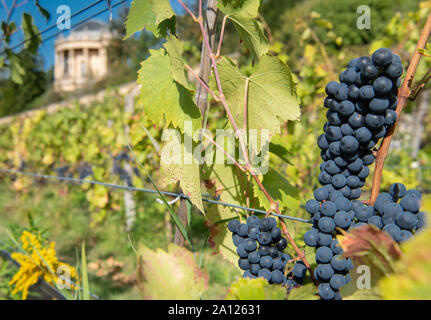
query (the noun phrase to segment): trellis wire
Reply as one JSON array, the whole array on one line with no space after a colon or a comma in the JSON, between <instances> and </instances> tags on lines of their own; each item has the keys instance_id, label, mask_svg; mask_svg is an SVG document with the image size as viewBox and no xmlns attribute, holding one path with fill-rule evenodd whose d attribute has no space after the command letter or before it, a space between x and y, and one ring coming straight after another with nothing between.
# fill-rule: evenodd
<instances>
[{"instance_id":1,"label":"trellis wire","mask_svg":"<svg viewBox=\"0 0 431 320\"><path fill-rule=\"evenodd\" d=\"M56 180L68 182L85 183L104 186L110 188L116 189L150 193L156 194L160 193L157 190L118 185L114 184L91 180L80 179L68 177L47 175L30 172L16 170L4 169L0 168L0 172L12 174L18 174L23 175L50 180ZM261 214L267 214L267 211L243 206L227 203L205 197L202 197L202 201L218 205L224 206L256 213ZM271 215L295 221L312 224L312 221L295 217L273 213L271 211ZM161 194L174 197L178 197L186 199L190 201L190 197L185 194L165 191L160 191Z\"/></svg>"}]
</instances>

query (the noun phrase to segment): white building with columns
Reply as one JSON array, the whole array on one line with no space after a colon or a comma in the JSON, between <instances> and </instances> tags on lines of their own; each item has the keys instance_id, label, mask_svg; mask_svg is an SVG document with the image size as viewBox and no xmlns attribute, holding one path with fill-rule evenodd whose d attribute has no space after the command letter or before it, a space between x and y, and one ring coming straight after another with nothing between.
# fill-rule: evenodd
<instances>
[{"instance_id":1,"label":"white building with columns","mask_svg":"<svg viewBox=\"0 0 431 320\"><path fill-rule=\"evenodd\" d=\"M102 80L107 74L108 70L107 47L112 36L106 24L98 20L91 20L74 29L66 38L62 36L57 38L55 44L54 86L55 90L69 92L83 87L88 84Z\"/></svg>"}]
</instances>

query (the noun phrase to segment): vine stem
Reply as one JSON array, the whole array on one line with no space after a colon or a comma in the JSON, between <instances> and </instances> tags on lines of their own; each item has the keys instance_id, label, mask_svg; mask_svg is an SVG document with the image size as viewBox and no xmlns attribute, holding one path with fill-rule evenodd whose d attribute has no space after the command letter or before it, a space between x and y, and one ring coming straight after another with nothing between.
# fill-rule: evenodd
<instances>
[{"instance_id":1,"label":"vine stem","mask_svg":"<svg viewBox=\"0 0 431 320\"><path fill-rule=\"evenodd\" d=\"M431 11L428 16L420 37L418 41L414 52L406 73L406 75L398 94L398 104L396 110L398 116L396 122L388 129L388 133L384 138L380 147L375 154L375 161L376 161L372 187L370 199L365 202L369 205L373 205L377 199L380 189L383 169L385 161L387 157L391 141L402 111L411 94L412 83L416 72L417 67L422 56L419 52L419 49L424 49L431 33Z\"/></svg>"},{"instance_id":2,"label":"vine stem","mask_svg":"<svg viewBox=\"0 0 431 320\"><path fill-rule=\"evenodd\" d=\"M204 27L203 18L201 13L202 11L202 0L199 0L199 17L196 19L195 15L191 11L181 0L177 0L191 16L194 20L198 22L200 27L204 43L207 48L212 65L217 86L219 93L219 100L223 106L231 124L233 126L234 130L238 137L240 146L244 155L248 155L246 146L243 137L243 135L240 131L237 125L230 109L228 105L222 88L217 66L216 56L211 47L209 41L209 37ZM280 218L280 223L282 224L283 232L303 263L309 271L313 280L317 285L317 282L314 277L313 271L304 254L298 247L291 236L283 220ZM252 171L252 167L249 161L247 161L245 167L247 171L254 179L270 203L271 209L270 211L274 211L278 214L281 214L278 205L269 194L257 175Z\"/></svg>"}]
</instances>

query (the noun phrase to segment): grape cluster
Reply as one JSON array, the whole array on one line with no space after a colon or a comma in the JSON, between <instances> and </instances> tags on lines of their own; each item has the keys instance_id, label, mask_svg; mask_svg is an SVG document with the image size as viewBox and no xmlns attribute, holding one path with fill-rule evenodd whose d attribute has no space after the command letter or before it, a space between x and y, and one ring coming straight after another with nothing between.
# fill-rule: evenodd
<instances>
[{"instance_id":1,"label":"grape cluster","mask_svg":"<svg viewBox=\"0 0 431 320\"><path fill-rule=\"evenodd\" d=\"M381 48L374 52L371 57L365 56L351 60L346 70L340 74L340 83L333 81L327 84L325 89L328 96L324 99L324 106L329 109L326 114L327 120L324 126L324 133L318 137L318 143L323 161L320 168L319 182L331 191L335 189L339 191L348 199L358 199L361 195L361 190L370 171L368 167L374 160L371 150L386 133L388 127L395 123L397 116L395 109L397 105L397 94L399 83L399 78L404 70L399 57L386 48Z\"/></svg>"},{"instance_id":2,"label":"grape cluster","mask_svg":"<svg viewBox=\"0 0 431 320\"><path fill-rule=\"evenodd\" d=\"M237 253L239 257L238 264L240 269L244 270L243 277L253 278L262 277L266 279L273 284L283 284L292 287L301 284L302 280L305 275L306 269L302 262L297 262L294 266L292 271L286 276L286 269L290 260L292 260L291 256L283 251L287 246L287 240L282 235L281 229L277 225L276 219L272 217L265 217L261 219L253 215L248 217L246 223L242 223L236 219L228 221L228 230L232 232L232 239L234 244L237 248Z\"/></svg>"},{"instance_id":3,"label":"grape cluster","mask_svg":"<svg viewBox=\"0 0 431 320\"><path fill-rule=\"evenodd\" d=\"M370 171L368 167L375 161L371 150L386 133L387 129L397 121L397 93L403 68L399 57L386 48L380 48L370 57L364 56L350 61L346 70L341 73L339 82L329 82L325 89L327 96L324 101L324 106L328 108L323 134L319 136L317 142L321 152L322 163L320 167L319 182L323 185L314 191L314 198L306 202L306 210L311 216L313 227L305 233L304 240L307 245L316 248L316 258L317 266L314 272L315 277L319 284L319 294L322 299L341 299L339 289L350 281L349 271L353 268L352 259L342 257L342 251L335 237L339 229L346 230L368 223L378 224L378 219L382 220L379 210L374 210L374 206L367 206L357 199L361 197L361 190ZM388 206L389 199L381 195L379 199L385 198L384 205ZM391 230L396 228L391 226L387 227L383 224L379 227ZM395 198L390 195L392 204L396 204Z\"/></svg>"},{"instance_id":4,"label":"grape cluster","mask_svg":"<svg viewBox=\"0 0 431 320\"><path fill-rule=\"evenodd\" d=\"M395 183L390 186L388 193L381 193L377 198L374 206L358 206L356 213L357 225L365 223L372 224L378 228L386 232L397 242L403 242L410 238L415 233L421 230L425 224L425 212L420 210L422 195L418 190L412 189L408 190L402 183Z\"/></svg>"}]
</instances>

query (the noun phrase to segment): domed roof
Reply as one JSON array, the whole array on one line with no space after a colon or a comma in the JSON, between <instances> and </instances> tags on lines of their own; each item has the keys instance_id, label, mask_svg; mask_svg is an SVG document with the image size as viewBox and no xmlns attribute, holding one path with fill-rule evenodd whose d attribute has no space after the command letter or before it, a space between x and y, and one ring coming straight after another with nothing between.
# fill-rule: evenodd
<instances>
[{"instance_id":1,"label":"domed roof","mask_svg":"<svg viewBox=\"0 0 431 320\"><path fill-rule=\"evenodd\" d=\"M109 32L109 28L108 28L107 24L106 24L99 20L90 20L80 25L72 31L72 33L77 32L101 32L99 33L105 32Z\"/></svg>"}]
</instances>

